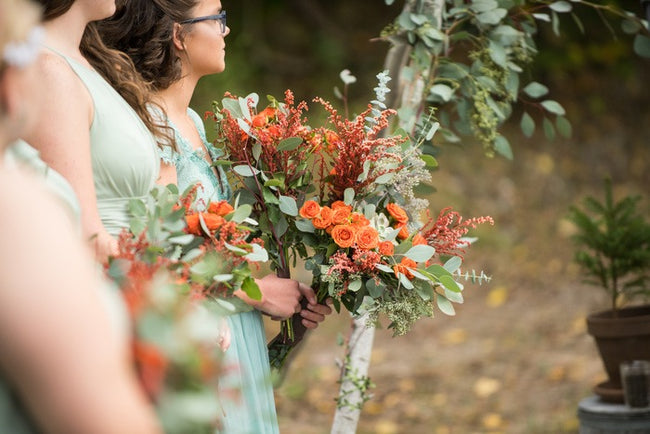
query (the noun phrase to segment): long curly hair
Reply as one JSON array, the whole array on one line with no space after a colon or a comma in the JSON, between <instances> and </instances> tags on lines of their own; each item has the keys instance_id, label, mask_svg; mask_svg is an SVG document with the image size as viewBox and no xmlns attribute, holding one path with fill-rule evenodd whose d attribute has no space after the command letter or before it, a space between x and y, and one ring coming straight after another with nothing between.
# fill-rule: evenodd
<instances>
[{"instance_id":1,"label":"long curly hair","mask_svg":"<svg viewBox=\"0 0 650 434\"><path fill-rule=\"evenodd\" d=\"M98 30L99 22L92 22L87 25L81 41L80 49L82 54L97 72L101 74L116 90L136 112L149 130L153 133L159 144L175 146L174 138L166 125L160 121L156 120L147 107L152 105L152 88L139 74L130 58L124 53L107 46L102 39ZM66 13L76 0L37 0L43 7L43 20L48 21L54 19Z\"/></svg>"},{"instance_id":2,"label":"long curly hair","mask_svg":"<svg viewBox=\"0 0 650 434\"><path fill-rule=\"evenodd\" d=\"M125 53L129 56L144 79L156 90L163 90L181 78L181 60L173 42L174 24L190 18L192 9L197 6L198 0L122 0L117 2L117 10L113 17L98 23L99 32L102 38L109 47ZM183 34L181 29L181 39Z\"/></svg>"}]
</instances>

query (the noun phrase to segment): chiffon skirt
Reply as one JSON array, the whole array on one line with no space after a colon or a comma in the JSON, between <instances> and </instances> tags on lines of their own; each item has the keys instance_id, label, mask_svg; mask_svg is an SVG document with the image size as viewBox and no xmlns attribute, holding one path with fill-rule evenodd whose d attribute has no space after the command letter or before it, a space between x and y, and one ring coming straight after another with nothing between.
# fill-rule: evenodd
<instances>
[{"instance_id":1,"label":"chiffon skirt","mask_svg":"<svg viewBox=\"0 0 650 434\"><path fill-rule=\"evenodd\" d=\"M224 413L223 418L222 429L217 433L230 434L278 434L279 430L273 394L273 389L270 377L270 370L263 321L259 311L254 310L228 316L228 321L231 331L231 344L225 354L224 363L225 372L220 381L220 399Z\"/></svg>"}]
</instances>

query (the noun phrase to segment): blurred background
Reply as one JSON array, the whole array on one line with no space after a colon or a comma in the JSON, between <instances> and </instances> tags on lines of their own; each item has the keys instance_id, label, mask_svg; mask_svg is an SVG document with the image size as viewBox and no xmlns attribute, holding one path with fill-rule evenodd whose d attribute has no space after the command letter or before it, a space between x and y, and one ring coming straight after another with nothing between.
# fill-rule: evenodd
<instances>
[{"instance_id":1,"label":"blurred background","mask_svg":"<svg viewBox=\"0 0 650 434\"><path fill-rule=\"evenodd\" d=\"M458 308L456 317L437 316L420 322L408 336L394 339L386 329L377 331L370 373L374 397L364 406L358 433L574 433L578 431L577 404L599 382L607 379L591 337L586 334L584 320L587 313L608 308L608 299L602 290L582 284L578 269L572 262L573 246L569 238L574 228L565 219L568 207L590 194L602 197L602 179L611 176L617 198L629 193L644 195L642 208L650 216L650 61L633 55L631 40L616 29L614 36L597 14L583 8L577 11L586 28L583 35L570 17L562 21L562 37L555 36L549 26L542 25L537 41L540 54L528 73L530 78L550 86L550 98L562 103L573 126L573 138L548 141L540 130L531 138L524 138L517 127L522 112L516 110L504 131L513 147L514 161L486 158L481 148L470 141L442 149L433 181L438 191L430 197L432 215L450 205L467 217L491 215L496 223L472 233L480 238L466 256L466 269L483 270L494 278L488 285L465 285L466 303ZM387 7L383 1L299 0L223 0L231 32L227 39L227 72L201 81L192 105L199 113L210 109L212 100L220 100L224 92L281 96L287 87L294 91L298 100L321 96L341 107L332 90L341 84L338 73L347 67L359 80L349 89L352 113L362 110L373 95L376 74L381 71L388 45L374 38L401 12L403 1ZM305 341L276 393L282 433L328 433L335 408L338 374L336 361L344 352L338 341L348 335L350 320L346 314L334 315ZM618 5L640 14L640 1L619 0ZM268 335L274 335L276 324L268 323Z\"/></svg>"}]
</instances>

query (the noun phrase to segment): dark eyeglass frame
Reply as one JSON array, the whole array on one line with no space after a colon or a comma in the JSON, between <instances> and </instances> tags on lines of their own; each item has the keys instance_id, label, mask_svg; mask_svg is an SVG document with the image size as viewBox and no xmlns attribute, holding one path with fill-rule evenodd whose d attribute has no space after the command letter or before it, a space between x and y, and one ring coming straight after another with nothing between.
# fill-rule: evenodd
<instances>
[{"instance_id":1,"label":"dark eyeglass frame","mask_svg":"<svg viewBox=\"0 0 650 434\"><path fill-rule=\"evenodd\" d=\"M192 18L185 20L179 22L179 24L192 24L197 23L203 21L209 21L211 20L218 21L221 25L222 34L225 34L227 25L226 22L226 12L225 10L215 15L209 15L200 17Z\"/></svg>"}]
</instances>

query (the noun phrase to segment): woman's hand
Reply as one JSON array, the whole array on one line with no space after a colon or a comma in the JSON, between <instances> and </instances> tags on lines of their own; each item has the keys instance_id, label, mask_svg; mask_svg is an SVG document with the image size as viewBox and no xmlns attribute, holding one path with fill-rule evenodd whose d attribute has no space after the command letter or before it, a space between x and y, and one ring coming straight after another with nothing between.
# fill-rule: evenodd
<instances>
[{"instance_id":1,"label":"woman's hand","mask_svg":"<svg viewBox=\"0 0 650 434\"><path fill-rule=\"evenodd\" d=\"M119 252L118 244L117 240L102 228L98 233L91 237L90 241L95 253L96 260L101 264L105 264L108 260L109 256L117 256Z\"/></svg>"},{"instance_id":2,"label":"woman's hand","mask_svg":"<svg viewBox=\"0 0 650 434\"><path fill-rule=\"evenodd\" d=\"M261 279L255 279L258 285L262 294L262 300L254 300L249 297L241 290L234 294L239 297L248 304L261 311L269 315L276 320L286 319L297 313L301 312L302 308L300 302L304 296L311 305L317 305L316 297L312 288L298 281L290 279L277 277L275 274L270 274Z\"/></svg>"},{"instance_id":3,"label":"woman's hand","mask_svg":"<svg viewBox=\"0 0 650 434\"><path fill-rule=\"evenodd\" d=\"M332 303L331 297L326 300L326 304L315 304L309 303L305 308L301 310L300 314L302 317L302 323L306 328L310 329L314 329L318 327L319 323L324 321L326 316L332 313L331 307Z\"/></svg>"}]
</instances>

